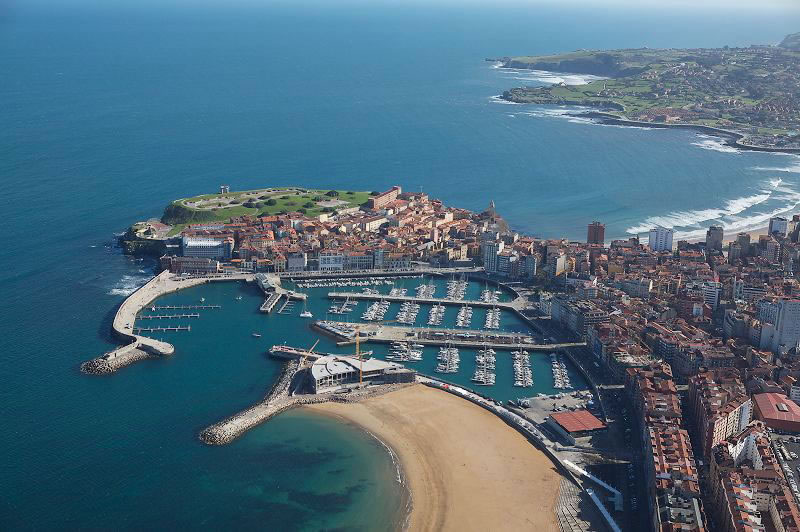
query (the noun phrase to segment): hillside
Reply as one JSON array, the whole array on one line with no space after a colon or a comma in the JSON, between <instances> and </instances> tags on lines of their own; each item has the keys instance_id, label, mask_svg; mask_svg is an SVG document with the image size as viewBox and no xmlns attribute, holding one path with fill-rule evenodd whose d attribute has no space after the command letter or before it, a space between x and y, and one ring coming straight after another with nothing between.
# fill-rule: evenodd
<instances>
[{"instance_id":1,"label":"hillside","mask_svg":"<svg viewBox=\"0 0 800 532\"><path fill-rule=\"evenodd\" d=\"M273 188L203 195L176 200L167 206L161 219L162 223L173 225L183 225L191 223L226 221L233 217L248 215L267 215L291 212L300 212L308 216L314 216L352 207L357 207L367 202L371 193L340 190L320 190L291 187L289 188Z\"/></svg>"},{"instance_id":2,"label":"hillside","mask_svg":"<svg viewBox=\"0 0 800 532\"><path fill-rule=\"evenodd\" d=\"M751 46L746 48L692 49L635 49L600 51L580 51L548 56L527 56L504 58L502 68L543 70L598 75L610 78L581 85L556 84L551 86L519 87L504 91L502 98L517 103L588 106L610 111L620 119L643 122L701 126L723 129L744 137L739 143L756 149L779 150L800 150L800 62L800 52L788 49L800 43L800 34L789 35L780 46Z\"/></svg>"},{"instance_id":3,"label":"hillside","mask_svg":"<svg viewBox=\"0 0 800 532\"><path fill-rule=\"evenodd\" d=\"M800 51L800 32L788 35L787 35L779 45L780 47L796 51Z\"/></svg>"}]
</instances>

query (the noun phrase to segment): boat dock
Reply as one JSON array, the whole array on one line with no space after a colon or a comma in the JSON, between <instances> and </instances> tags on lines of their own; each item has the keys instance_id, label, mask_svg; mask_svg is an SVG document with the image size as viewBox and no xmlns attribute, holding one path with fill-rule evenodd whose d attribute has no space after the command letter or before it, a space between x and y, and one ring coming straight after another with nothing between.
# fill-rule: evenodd
<instances>
[{"instance_id":1,"label":"boat dock","mask_svg":"<svg viewBox=\"0 0 800 532\"><path fill-rule=\"evenodd\" d=\"M202 305L169 305L153 306L148 309L155 310L197 310L220 309L221 305Z\"/></svg>"},{"instance_id":2,"label":"boat dock","mask_svg":"<svg viewBox=\"0 0 800 532\"><path fill-rule=\"evenodd\" d=\"M190 318L199 318L200 314L198 313L189 313L187 314L180 314L150 315L141 315L137 316L137 319L167 319Z\"/></svg>"},{"instance_id":3,"label":"boat dock","mask_svg":"<svg viewBox=\"0 0 800 532\"><path fill-rule=\"evenodd\" d=\"M191 331L191 326L169 326L167 327L135 327L133 331L137 333L146 332L154 332L177 331Z\"/></svg>"},{"instance_id":4,"label":"boat dock","mask_svg":"<svg viewBox=\"0 0 800 532\"><path fill-rule=\"evenodd\" d=\"M259 308L260 312L265 313L270 313L281 298L283 294L275 292L269 295L269 296Z\"/></svg>"},{"instance_id":5,"label":"boat dock","mask_svg":"<svg viewBox=\"0 0 800 532\"><path fill-rule=\"evenodd\" d=\"M521 306L524 306L524 301L515 300L510 302L490 302L478 300L470 300L443 298L421 297L402 295L372 294L353 292L331 292L327 295L329 299L343 299L375 301L398 302L410 302L420 304L460 306L470 306L488 308L496 308L508 310L515 310Z\"/></svg>"},{"instance_id":6,"label":"boat dock","mask_svg":"<svg viewBox=\"0 0 800 532\"><path fill-rule=\"evenodd\" d=\"M551 352L564 347L582 346L586 343L543 344L539 338L529 335L520 333L462 329L426 328L364 323L357 325L363 342L389 343L413 341L420 344L430 346L447 346L469 348L491 348L509 350L519 349ZM339 346L354 344L355 325L351 323L330 321L324 322L315 322L316 326L339 340Z\"/></svg>"}]
</instances>

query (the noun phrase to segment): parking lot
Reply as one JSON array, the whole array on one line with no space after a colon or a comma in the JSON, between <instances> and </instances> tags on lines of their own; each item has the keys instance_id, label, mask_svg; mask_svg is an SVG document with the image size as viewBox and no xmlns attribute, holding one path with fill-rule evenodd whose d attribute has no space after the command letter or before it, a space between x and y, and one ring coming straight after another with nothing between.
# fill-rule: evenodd
<instances>
[{"instance_id":1,"label":"parking lot","mask_svg":"<svg viewBox=\"0 0 800 532\"><path fill-rule=\"evenodd\" d=\"M773 433L771 439L773 443L773 447L792 491L796 501L800 501L800 436L794 436L780 435Z\"/></svg>"}]
</instances>

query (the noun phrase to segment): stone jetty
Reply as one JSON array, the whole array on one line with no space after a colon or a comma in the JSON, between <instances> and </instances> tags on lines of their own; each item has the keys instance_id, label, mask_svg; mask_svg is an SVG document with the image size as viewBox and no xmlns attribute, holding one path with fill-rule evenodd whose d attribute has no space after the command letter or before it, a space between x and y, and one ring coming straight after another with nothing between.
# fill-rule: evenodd
<instances>
[{"instance_id":1,"label":"stone jetty","mask_svg":"<svg viewBox=\"0 0 800 532\"><path fill-rule=\"evenodd\" d=\"M319 394L290 395L290 387L299 366L298 360L285 363L281 374L272 389L262 401L205 429L200 433L199 438L208 445L224 445L230 443L248 431L278 414L291 408L304 405L331 402L351 403L376 396L411 384L383 384L354 390L346 394L333 393Z\"/></svg>"}]
</instances>

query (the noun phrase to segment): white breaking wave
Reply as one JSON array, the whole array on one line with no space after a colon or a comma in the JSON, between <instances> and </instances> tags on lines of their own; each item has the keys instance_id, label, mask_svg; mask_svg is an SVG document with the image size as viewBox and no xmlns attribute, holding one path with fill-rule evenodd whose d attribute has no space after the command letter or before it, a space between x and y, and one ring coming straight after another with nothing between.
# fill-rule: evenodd
<instances>
[{"instance_id":1,"label":"white breaking wave","mask_svg":"<svg viewBox=\"0 0 800 532\"><path fill-rule=\"evenodd\" d=\"M572 114L585 109L580 107L570 108L559 108L541 109L528 111L517 113L518 115L522 115L534 117L562 118L572 123L593 124L597 123L592 118L580 117Z\"/></svg>"},{"instance_id":2,"label":"white breaking wave","mask_svg":"<svg viewBox=\"0 0 800 532\"><path fill-rule=\"evenodd\" d=\"M800 173L800 160L789 166L783 167L754 167L753 170L764 171L778 172L795 173Z\"/></svg>"},{"instance_id":3,"label":"white breaking wave","mask_svg":"<svg viewBox=\"0 0 800 532\"><path fill-rule=\"evenodd\" d=\"M721 207L688 211L678 211L663 215L648 218L638 225L629 228L625 231L630 234L636 234L647 233L652 227L659 226L675 229L680 228L688 228L683 231L676 231L676 238L694 238L704 235L706 228L696 227L705 222L714 221L723 227L727 231L738 231L757 228L774 216L795 209L800 203L800 194L786 187L780 187L782 180L769 180L770 189L762 191L761 193L729 200ZM738 215L758 205L766 202L771 199L776 199L786 201L782 206L770 212L754 214L737 219ZM774 192L781 192L777 197Z\"/></svg>"},{"instance_id":4,"label":"white breaking wave","mask_svg":"<svg viewBox=\"0 0 800 532\"><path fill-rule=\"evenodd\" d=\"M520 69L503 69L503 74L512 74L509 76L503 76L507 79L513 79L527 81L536 81L544 83L553 84L564 83L568 85L584 85L596 80L609 79L605 77L585 74L563 73L559 73L547 71Z\"/></svg>"},{"instance_id":5,"label":"white breaking wave","mask_svg":"<svg viewBox=\"0 0 800 532\"><path fill-rule=\"evenodd\" d=\"M123 275L121 279L109 290L108 294L116 296L128 296L142 286L147 283L150 277L145 276Z\"/></svg>"},{"instance_id":6,"label":"white breaking wave","mask_svg":"<svg viewBox=\"0 0 800 532\"><path fill-rule=\"evenodd\" d=\"M503 99L501 95L494 95L496 96L492 96L488 99L494 103L512 105L523 105L516 102L513 102Z\"/></svg>"},{"instance_id":7,"label":"white breaking wave","mask_svg":"<svg viewBox=\"0 0 800 532\"><path fill-rule=\"evenodd\" d=\"M727 153L733 153L738 154L743 153L738 149L728 145L718 138L706 135L698 134L697 137L703 139L696 142L692 142L691 144L703 149Z\"/></svg>"}]
</instances>

